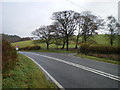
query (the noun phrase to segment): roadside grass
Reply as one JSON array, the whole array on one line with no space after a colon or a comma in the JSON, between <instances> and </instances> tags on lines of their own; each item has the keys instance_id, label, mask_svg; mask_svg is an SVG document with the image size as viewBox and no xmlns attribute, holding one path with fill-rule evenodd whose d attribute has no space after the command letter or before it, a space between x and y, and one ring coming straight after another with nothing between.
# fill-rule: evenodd
<instances>
[{"instance_id":1,"label":"roadside grass","mask_svg":"<svg viewBox=\"0 0 120 90\"><path fill-rule=\"evenodd\" d=\"M116 61L108 59L100 58L92 56L85 55L81 54L76 54L75 56L83 58L85 58L93 60L105 62L115 64L119 64L120 66L120 62L118 61Z\"/></svg>"},{"instance_id":2,"label":"roadside grass","mask_svg":"<svg viewBox=\"0 0 120 90\"><path fill-rule=\"evenodd\" d=\"M46 78L38 66L32 61L26 57L20 54L18 54L19 61L17 63L14 69L9 71L7 76L4 76L3 74L2 87L3 88L53 88L57 89L55 85L53 85L50 81L46 80Z\"/></svg>"}]
</instances>

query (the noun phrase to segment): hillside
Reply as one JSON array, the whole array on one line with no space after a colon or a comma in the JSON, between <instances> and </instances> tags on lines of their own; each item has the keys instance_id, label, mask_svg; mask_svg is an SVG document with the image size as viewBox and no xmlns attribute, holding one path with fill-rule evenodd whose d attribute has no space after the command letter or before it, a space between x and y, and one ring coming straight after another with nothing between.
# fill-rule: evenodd
<instances>
[{"instance_id":1,"label":"hillside","mask_svg":"<svg viewBox=\"0 0 120 90\"><path fill-rule=\"evenodd\" d=\"M22 38L16 35L10 35L4 34L0 34L1 37L2 35L2 38L10 42L11 43L13 43L23 41L31 40L31 38L30 37L26 37Z\"/></svg>"},{"instance_id":2,"label":"hillside","mask_svg":"<svg viewBox=\"0 0 120 90\"><path fill-rule=\"evenodd\" d=\"M2 38L10 42L11 43L17 42L21 40L21 37L20 37L16 35L9 35L5 34L0 34L1 35L2 35Z\"/></svg>"}]
</instances>

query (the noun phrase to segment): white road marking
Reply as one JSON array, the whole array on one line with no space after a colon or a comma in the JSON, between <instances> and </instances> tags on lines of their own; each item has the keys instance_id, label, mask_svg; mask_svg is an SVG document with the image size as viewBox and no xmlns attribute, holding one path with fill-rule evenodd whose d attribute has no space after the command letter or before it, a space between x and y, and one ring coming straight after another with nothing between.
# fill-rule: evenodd
<instances>
[{"instance_id":1,"label":"white road marking","mask_svg":"<svg viewBox=\"0 0 120 90\"><path fill-rule=\"evenodd\" d=\"M37 54L29 52L25 52L28 53L35 55L40 56L47 58L52 59L56 61L57 61L68 64L69 65L71 65L78 68L91 72L96 74L101 75L108 78L115 80L120 81L120 77L115 75L110 74L102 71L90 68L82 65L71 62L67 61L65 61L61 59L56 58L44 55Z\"/></svg>"},{"instance_id":2,"label":"white road marking","mask_svg":"<svg viewBox=\"0 0 120 90\"><path fill-rule=\"evenodd\" d=\"M59 88L62 90L66 90L52 77L44 68L33 59L28 56L26 56L30 59L42 69L42 70L50 79L51 80L55 83L58 87Z\"/></svg>"}]
</instances>

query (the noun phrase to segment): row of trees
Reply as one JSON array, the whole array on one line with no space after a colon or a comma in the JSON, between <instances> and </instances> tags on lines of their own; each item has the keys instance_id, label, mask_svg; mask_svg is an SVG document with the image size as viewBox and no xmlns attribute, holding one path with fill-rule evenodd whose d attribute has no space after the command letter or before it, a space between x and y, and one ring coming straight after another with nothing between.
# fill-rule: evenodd
<instances>
[{"instance_id":1,"label":"row of trees","mask_svg":"<svg viewBox=\"0 0 120 90\"><path fill-rule=\"evenodd\" d=\"M71 10L65 11L54 12L52 16L52 20L54 21L52 25L44 26L42 26L31 33L36 36L40 39L41 42L45 42L47 46L47 49L49 49L49 45L53 43L57 45L61 45L62 43L62 48L63 50L66 44L66 49L68 52L69 41L72 36L73 36L75 31L77 32L76 41L75 49L76 48L78 48L78 43L79 37L82 37L82 42L86 42L88 39L90 37L98 33L96 31L100 29L103 29L103 27L105 24L105 20L100 18L100 17L97 16L88 11L82 12L83 13L78 13L74 11ZM107 36L110 37L111 46L113 43L113 39L115 38L113 38L116 33L114 30L115 30L117 23L115 18L111 16L109 17L108 18L109 21L108 28L109 29L111 33ZM37 41L38 43L38 40Z\"/></svg>"}]
</instances>

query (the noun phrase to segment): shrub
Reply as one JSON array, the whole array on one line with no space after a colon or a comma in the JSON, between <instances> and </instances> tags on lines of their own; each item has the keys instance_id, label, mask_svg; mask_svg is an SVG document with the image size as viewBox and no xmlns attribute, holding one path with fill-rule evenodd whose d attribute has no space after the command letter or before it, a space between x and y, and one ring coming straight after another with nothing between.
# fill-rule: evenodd
<instances>
[{"instance_id":1,"label":"shrub","mask_svg":"<svg viewBox=\"0 0 120 90\"><path fill-rule=\"evenodd\" d=\"M2 40L2 71L3 73L7 71L8 71L13 68L18 60L17 57L17 53L14 47L12 47L10 43L7 41L6 40Z\"/></svg>"},{"instance_id":2,"label":"shrub","mask_svg":"<svg viewBox=\"0 0 120 90\"><path fill-rule=\"evenodd\" d=\"M89 46L91 45L87 43L82 43L78 52L78 53L87 54Z\"/></svg>"},{"instance_id":3,"label":"shrub","mask_svg":"<svg viewBox=\"0 0 120 90\"><path fill-rule=\"evenodd\" d=\"M19 50L40 50L42 48L38 45L34 45L36 46L30 46L22 48L19 48Z\"/></svg>"},{"instance_id":4,"label":"shrub","mask_svg":"<svg viewBox=\"0 0 120 90\"><path fill-rule=\"evenodd\" d=\"M29 47L22 47L24 48L19 48L19 50L28 50Z\"/></svg>"},{"instance_id":5,"label":"shrub","mask_svg":"<svg viewBox=\"0 0 120 90\"><path fill-rule=\"evenodd\" d=\"M120 54L119 50L120 52L120 47L104 46L96 45L92 45L85 43L87 44L83 43L85 44L81 44L81 46L79 50L79 52L83 54L94 53L107 54Z\"/></svg>"},{"instance_id":6,"label":"shrub","mask_svg":"<svg viewBox=\"0 0 120 90\"><path fill-rule=\"evenodd\" d=\"M31 46L30 45L29 50L40 50L41 48L41 47L37 45L35 46Z\"/></svg>"}]
</instances>

